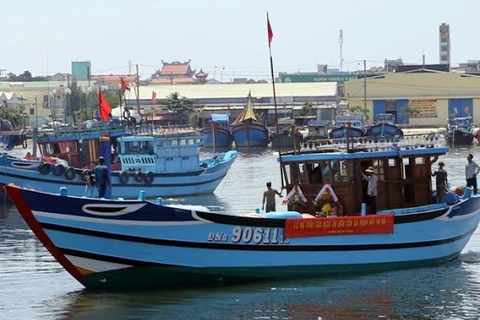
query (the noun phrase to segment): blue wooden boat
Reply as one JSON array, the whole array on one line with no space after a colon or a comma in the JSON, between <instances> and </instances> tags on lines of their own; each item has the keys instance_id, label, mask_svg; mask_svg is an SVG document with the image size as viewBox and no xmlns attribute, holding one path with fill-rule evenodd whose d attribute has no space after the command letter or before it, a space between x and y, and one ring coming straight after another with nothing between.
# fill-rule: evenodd
<instances>
[{"instance_id":1,"label":"blue wooden boat","mask_svg":"<svg viewBox=\"0 0 480 320\"><path fill-rule=\"evenodd\" d=\"M227 149L231 148L233 141L233 137L231 133L229 128L230 124L229 120L230 116L229 114L211 114L212 119L209 122L207 126L201 130L201 134L205 135L205 140L204 138L202 147Z\"/></svg>"},{"instance_id":2,"label":"blue wooden boat","mask_svg":"<svg viewBox=\"0 0 480 320\"><path fill-rule=\"evenodd\" d=\"M27 148L27 138L24 132L19 131L15 131L12 125L8 120L4 119L0 119L0 146L7 150L11 150L17 146L22 146L24 149Z\"/></svg>"},{"instance_id":3,"label":"blue wooden boat","mask_svg":"<svg viewBox=\"0 0 480 320\"><path fill-rule=\"evenodd\" d=\"M288 195L288 211L263 214L230 215L162 205L160 198L157 202L146 201L141 191L137 200L108 200L70 196L70 188L61 188L57 194L41 192L12 185L5 185L6 191L33 232L62 266L77 280L87 288L110 289L141 287L171 288L180 285L188 285L229 283L262 279L286 279L380 271L401 268L423 267L452 260L458 256L476 229L480 219L480 195L472 195L470 188L461 199L451 193L446 194L444 203L433 203L430 174L432 163L449 150L444 147L431 146L406 148L401 144L377 152L365 144L349 151L344 145L331 144L330 150L305 150L295 153L284 153L279 159ZM367 166L374 166L378 176L378 214L364 214L363 205L362 174ZM329 217L323 217L324 210L328 210Z\"/></svg>"},{"instance_id":4,"label":"blue wooden boat","mask_svg":"<svg viewBox=\"0 0 480 320\"><path fill-rule=\"evenodd\" d=\"M448 145L453 146L463 146L467 145L467 146L472 144L475 137L472 128L472 117L455 117L449 119L446 132L445 133L445 139Z\"/></svg>"},{"instance_id":5,"label":"blue wooden boat","mask_svg":"<svg viewBox=\"0 0 480 320\"><path fill-rule=\"evenodd\" d=\"M127 198L137 198L139 188L144 189L149 197L164 197L194 195L213 192L227 174L237 155L237 151L229 151L225 153L217 154L214 158L200 159L199 148L203 135L138 135L121 137L117 139L118 145L120 151L118 155L119 168L111 172L112 196ZM31 161L12 157L4 152L0 158L0 183L12 183L48 192L56 192L62 186L67 186L72 195L81 196L85 194L86 169L77 168L48 162L44 159Z\"/></svg>"},{"instance_id":6,"label":"blue wooden boat","mask_svg":"<svg viewBox=\"0 0 480 320\"><path fill-rule=\"evenodd\" d=\"M253 107L250 93L247 99L247 104L242 112L231 125L231 131L236 147L266 147L269 142L269 131L267 127L259 121L260 119Z\"/></svg>"},{"instance_id":7,"label":"blue wooden boat","mask_svg":"<svg viewBox=\"0 0 480 320\"><path fill-rule=\"evenodd\" d=\"M335 120L335 126L329 133L329 137L332 139L344 139L348 137L353 138L363 137L365 134L364 129L363 120L362 116L348 115L343 115L341 116L337 116Z\"/></svg>"},{"instance_id":8,"label":"blue wooden boat","mask_svg":"<svg viewBox=\"0 0 480 320\"><path fill-rule=\"evenodd\" d=\"M375 115L374 121L374 125L369 127L366 132L365 136L373 138L374 140L397 141L403 137L403 130L395 124L395 116L392 114L384 113Z\"/></svg>"}]
</instances>

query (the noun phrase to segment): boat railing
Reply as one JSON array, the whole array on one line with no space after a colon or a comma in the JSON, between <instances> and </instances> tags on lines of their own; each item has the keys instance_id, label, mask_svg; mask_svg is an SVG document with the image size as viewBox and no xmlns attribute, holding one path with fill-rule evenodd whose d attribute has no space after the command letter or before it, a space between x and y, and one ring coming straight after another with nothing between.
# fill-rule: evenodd
<instances>
[{"instance_id":1,"label":"boat railing","mask_svg":"<svg viewBox=\"0 0 480 320\"><path fill-rule=\"evenodd\" d=\"M439 134L419 134L417 135L409 135L402 138L394 137L379 138L365 137L358 137L350 138L347 145L347 138L337 139L313 139L301 144L300 152L330 151L345 152L352 150L382 151L395 150L403 150L423 148L430 148L439 147L443 144Z\"/></svg>"}]
</instances>

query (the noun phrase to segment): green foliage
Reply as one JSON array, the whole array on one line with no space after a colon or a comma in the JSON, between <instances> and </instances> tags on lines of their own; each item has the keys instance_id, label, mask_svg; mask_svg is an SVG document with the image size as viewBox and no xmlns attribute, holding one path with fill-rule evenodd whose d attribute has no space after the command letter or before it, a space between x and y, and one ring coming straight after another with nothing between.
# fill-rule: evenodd
<instances>
[{"instance_id":1,"label":"green foliage","mask_svg":"<svg viewBox=\"0 0 480 320\"><path fill-rule=\"evenodd\" d=\"M9 120L14 128L17 130L23 129L25 126L29 124L29 117L25 112L25 106L21 105L20 105L18 109L9 107L4 108L0 109L0 118L3 119Z\"/></svg>"},{"instance_id":2,"label":"green foliage","mask_svg":"<svg viewBox=\"0 0 480 320\"><path fill-rule=\"evenodd\" d=\"M193 107L194 101L185 97L180 97L179 93L177 92L173 92L168 96L164 102L164 104L168 111L173 112L179 115L186 121L188 120L188 114L192 112L193 112Z\"/></svg>"},{"instance_id":3,"label":"green foliage","mask_svg":"<svg viewBox=\"0 0 480 320\"><path fill-rule=\"evenodd\" d=\"M313 106L312 102L308 101L307 101L303 103L302 110L302 115L306 116L307 115L311 115L313 110Z\"/></svg>"},{"instance_id":4,"label":"green foliage","mask_svg":"<svg viewBox=\"0 0 480 320\"><path fill-rule=\"evenodd\" d=\"M349 109L351 113L359 115L363 115L364 119L364 121L367 120L367 122L369 118L368 113L369 115L369 110L368 108L357 105L355 106L354 106Z\"/></svg>"},{"instance_id":5,"label":"green foliage","mask_svg":"<svg viewBox=\"0 0 480 320\"><path fill-rule=\"evenodd\" d=\"M45 81L47 77L43 77L39 76L33 77L30 71L26 70L28 71L24 71L22 74L18 75L18 76L13 73L8 73L7 76L9 81L20 81L24 82L39 81Z\"/></svg>"}]
</instances>

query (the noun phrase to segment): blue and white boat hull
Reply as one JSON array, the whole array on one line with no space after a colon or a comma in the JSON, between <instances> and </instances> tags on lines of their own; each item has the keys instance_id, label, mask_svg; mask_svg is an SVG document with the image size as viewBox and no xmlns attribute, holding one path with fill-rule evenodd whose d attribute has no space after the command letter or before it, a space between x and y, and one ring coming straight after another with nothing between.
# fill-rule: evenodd
<instances>
[{"instance_id":1,"label":"blue and white boat hull","mask_svg":"<svg viewBox=\"0 0 480 320\"><path fill-rule=\"evenodd\" d=\"M346 273L358 273L407 267L422 266L455 258L463 249L478 225L480 218L480 196L473 196L454 205L439 204L394 211L392 233L374 234L331 235L285 238L286 227L290 222L288 216L273 218L225 215L170 207L143 201L120 201L80 198L42 193L13 186L6 186L7 192L32 230L68 272L85 286L95 288L107 288L141 286L165 286L205 281L211 283L250 279L288 278ZM333 221L340 218L300 219L298 223ZM384 212L374 217L380 220Z\"/></svg>"}]
</instances>

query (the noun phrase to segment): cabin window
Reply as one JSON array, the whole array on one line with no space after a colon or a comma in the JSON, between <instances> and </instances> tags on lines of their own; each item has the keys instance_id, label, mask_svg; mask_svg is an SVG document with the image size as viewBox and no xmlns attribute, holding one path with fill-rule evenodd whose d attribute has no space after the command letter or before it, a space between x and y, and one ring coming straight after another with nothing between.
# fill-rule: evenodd
<instances>
[{"instance_id":1,"label":"cabin window","mask_svg":"<svg viewBox=\"0 0 480 320\"><path fill-rule=\"evenodd\" d=\"M376 171L376 174L378 178L378 180L385 180L385 174L384 161L382 160L375 160L374 162L373 160L373 165Z\"/></svg>"},{"instance_id":2,"label":"cabin window","mask_svg":"<svg viewBox=\"0 0 480 320\"><path fill-rule=\"evenodd\" d=\"M176 140L171 140L170 143L171 146L177 146L178 145L178 141Z\"/></svg>"},{"instance_id":3,"label":"cabin window","mask_svg":"<svg viewBox=\"0 0 480 320\"><path fill-rule=\"evenodd\" d=\"M283 173L282 171L284 178L285 176L285 185L286 185L290 184L291 178L291 173L290 166L288 165L284 165L283 167L282 165Z\"/></svg>"},{"instance_id":4,"label":"cabin window","mask_svg":"<svg viewBox=\"0 0 480 320\"><path fill-rule=\"evenodd\" d=\"M395 159L388 159L388 166L391 167L395 167L397 163L397 160Z\"/></svg>"},{"instance_id":5,"label":"cabin window","mask_svg":"<svg viewBox=\"0 0 480 320\"><path fill-rule=\"evenodd\" d=\"M425 164L425 159L422 157L417 157L419 158L415 158L415 164Z\"/></svg>"}]
</instances>

